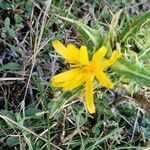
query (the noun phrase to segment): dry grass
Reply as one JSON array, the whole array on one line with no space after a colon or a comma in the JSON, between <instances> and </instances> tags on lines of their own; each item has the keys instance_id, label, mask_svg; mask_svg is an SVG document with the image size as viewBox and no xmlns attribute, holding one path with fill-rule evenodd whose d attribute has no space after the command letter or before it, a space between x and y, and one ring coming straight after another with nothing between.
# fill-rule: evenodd
<instances>
[{"instance_id":1,"label":"dry grass","mask_svg":"<svg viewBox=\"0 0 150 150\"><path fill-rule=\"evenodd\" d=\"M80 19L89 26L102 29L102 32L105 32L105 26L110 22L110 17L109 10L116 12L121 9L133 15L146 10L145 6L148 2L143 2L133 4L129 1L122 2L107 0L109 1L87 0L83 1L79 0L75 1L64 0L30 1L31 0L23 1L18 0L14 1L7 0L0 2L0 9L1 13L0 20L0 56L0 127L0 150L9 149L19 150L58 149L62 150L67 149L79 149L92 150L105 149L109 150L128 149L143 149L150 146L149 116L142 113L139 108L129 103L123 104L112 100L125 96L127 97L126 103L132 97L133 100L139 100L138 92L133 96L127 93L120 93L115 89L112 91L106 91L102 88L96 89L95 94L97 109L97 113L92 116L87 113L83 105L83 98L79 96L79 93L75 91L69 92L64 92L59 89L55 89L49 85L50 77L64 70L68 67L62 60L53 50L51 46L51 40L56 38L61 39L64 43L73 42L78 46L83 42L79 39L74 26L55 16L58 15L72 18L73 19ZM112 112L109 102L115 102L116 111Z\"/></svg>"}]
</instances>

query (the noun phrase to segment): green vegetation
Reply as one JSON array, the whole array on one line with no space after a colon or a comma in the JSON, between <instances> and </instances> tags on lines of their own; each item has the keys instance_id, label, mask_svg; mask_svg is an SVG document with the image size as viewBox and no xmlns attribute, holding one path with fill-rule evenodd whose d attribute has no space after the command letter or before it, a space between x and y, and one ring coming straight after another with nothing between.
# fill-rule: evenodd
<instances>
[{"instance_id":1,"label":"green vegetation","mask_svg":"<svg viewBox=\"0 0 150 150\"><path fill-rule=\"evenodd\" d=\"M34 1L28 0L0 0L0 9L1 13L0 18L0 111L0 150L27 150L25 149L34 150L79 150L142 150L150 147L150 118L149 114L150 110L150 44L150 11L146 11L147 1L138 3L126 0L121 1L115 0L78 0L74 1L64 0L49 0L45 1L35 0ZM56 52L51 44L52 39L57 39L65 43L73 43L78 46L86 44L89 49L90 57L97 49L103 45L107 46L108 50L106 58L110 57L113 50L120 50L123 55L107 72L110 78L115 85L113 89L107 89L95 82L94 96L97 113L90 115L84 106L84 97L82 93L83 86L70 91L64 91L59 88L55 88L51 86L50 81L51 77L68 69L69 65Z\"/></svg>"}]
</instances>

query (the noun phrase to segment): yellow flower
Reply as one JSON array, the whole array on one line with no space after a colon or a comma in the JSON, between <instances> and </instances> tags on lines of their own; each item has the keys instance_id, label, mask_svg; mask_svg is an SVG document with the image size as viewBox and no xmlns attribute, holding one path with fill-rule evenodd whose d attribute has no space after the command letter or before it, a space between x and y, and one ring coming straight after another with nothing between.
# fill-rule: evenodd
<instances>
[{"instance_id":1,"label":"yellow flower","mask_svg":"<svg viewBox=\"0 0 150 150\"><path fill-rule=\"evenodd\" d=\"M52 86L59 87L63 88L63 90L71 90L81 85L84 85L85 95L85 102L87 109L91 114L96 112L95 108L93 96L93 81L95 76L97 79L101 84L103 86L107 88L111 88L113 87L113 83L112 83L104 72L104 70L112 65L121 55L121 53L117 51L113 51L112 55L109 60L105 60L104 57L105 56L107 52L107 47L103 46L96 51L93 56L91 60L89 60L87 47L83 45L79 49L75 46L72 44L67 44L67 46L64 46L60 41L56 40L52 41L53 46L60 55L64 57L67 62L72 64L73 66L71 70L67 71L64 72L54 76L51 80Z\"/></svg>"}]
</instances>

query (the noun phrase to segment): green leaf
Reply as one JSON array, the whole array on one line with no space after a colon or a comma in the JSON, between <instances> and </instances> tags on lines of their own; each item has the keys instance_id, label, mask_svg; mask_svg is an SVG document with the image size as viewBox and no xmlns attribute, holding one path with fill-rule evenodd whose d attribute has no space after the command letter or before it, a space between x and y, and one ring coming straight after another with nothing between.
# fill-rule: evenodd
<instances>
[{"instance_id":1,"label":"green leaf","mask_svg":"<svg viewBox=\"0 0 150 150\"><path fill-rule=\"evenodd\" d=\"M23 18L17 14L16 13L14 17L15 21L15 24L21 24L23 20Z\"/></svg>"},{"instance_id":2,"label":"green leaf","mask_svg":"<svg viewBox=\"0 0 150 150\"><path fill-rule=\"evenodd\" d=\"M29 108L25 110L25 113L26 117L36 119L40 117L37 117L36 113L40 112L39 111L36 107L29 107Z\"/></svg>"},{"instance_id":3,"label":"green leaf","mask_svg":"<svg viewBox=\"0 0 150 150\"><path fill-rule=\"evenodd\" d=\"M57 115L58 115L60 110L61 106L63 106L65 102L65 100L57 99L59 100L55 100L48 103L48 108L50 111L50 116L56 118L58 118L54 116ZM57 112L57 113L56 114L56 112Z\"/></svg>"},{"instance_id":4,"label":"green leaf","mask_svg":"<svg viewBox=\"0 0 150 150\"><path fill-rule=\"evenodd\" d=\"M53 4L54 6L59 8L60 7L63 5L63 0L55 0L57 1L53 1Z\"/></svg>"},{"instance_id":5,"label":"green leaf","mask_svg":"<svg viewBox=\"0 0 150 150\"><path fill-rule=\"evenodd\" d=\"M12 119L12 120L16 120L15 116L13 112L14 111L1 110L0 113L1 114L6 116Z\"/></svg>"},{"instance_id":6,"label":"green leaf","mask_svg":"<svg viewBox=\"0 0 150 150\"><path fill-rule=\"evenodd\" d=\"M7 125L5 121L4 120L0 120L0 128L4 128L8 126Z\"/></svg>"},{"instance_id":7,"label":"green leaf","mask_svg":"<svg viewBox=\"0 0 150 150\"><path fill-rule=\"evenodd\" d=\"M6 33L11 29L8 27L3 27L2 30L5 34Z\"/></svg>"},{"instance_id":8,"label":"green leaf","mask_svg":"<svg viewBox=\"0 0 150 150\"><path fill-rule=\"evenodd\" d=\"M10 30L8 30L9 35L13 37L17 36L16 35L15 31L12 27Z\"/></svg>"},{"instance_id":9,"label":"green leaf","mask_svg":"<svg viewBox=\"0 0 150 150\"><path fill-rule=\"evenodd\" d=\"M57 16L60 18L73 24L73 26L74 24L76 28L79 33L79 34L81 38L85 43L88 47L91 53L92 51L92 53L96 50L101 46L102 41L102 37L99 31L90 27L89 27L86 25L82 23L82 22L67 18L61 16Z\"/></svg>"},{"instance_id":10,"label":"green leaf","mask_svg":"<svg viewBox=\"0 0 150 150\"><path fill-rule=\"evenodd\" d=\"M45 91L44 84L43 83L38 76L33 76L32 78L37 88L41 95L43 95L43 94Z\"/></svg>"},{"instance_id":11,"label":"green leaf","mask_svg":"<svg viewBox=\"0 0 150 150\"><path fill-rule=\"evenodd\" d=\"M2 10L7 10L12 9L13 5L12 7L12 3L5 2L7 1L5 0L0 0L0 8L4 9Z\"/></svg>"},{"instance_id":12,"label":"green leaf","mask_svg":"<svg viewBox=\"0 0 150 150\"><path fill-rule=\"evenodd\" d=\"M29 0L25 2L24 10L25 10L26 15L29 15L32 11L32 4L33 6L32 1Z\"/></svg>"},{"instance_id":13,"label":"green leaf","mask_svg":"<svg viewBox=\"0 0 150 150\"><path fill-rule=\"evenodd\" d=\"M6 143L9 147L12 147L18 144L19 144L19 138L15 136L10 136L12 137L7 138Z\"/></svg>"},{"instance_id":14,"label":"green leaf","mask_svg":"<svg viewBox=\"0 0 150 150\"><path fill-rule=\"evenodd\" d=\"M94 29L91 28L78 21L76 21L74 22L77 27L77 29L82 39L82 41L83 39L91 52L92 52L98 49L100 46L102 42L102 38L100 32L98 30Z\"/></svg>"},{"instance_id":15,"label":"green leaf","mask_svg":"<svg viewBox=\"0 0 150 150\"><path fill-rule=\"evenodd\" d=\"M16 24L15 27L19 29L22 29L24 27L23 23L19 23L21 24Z\"/></svg>"},{"instance_id":16,"label":"green leaf","mask_svg":"<svg viewBox=\"0 0 150 150\"><path fill-rule=\"evenodd\" d=\"M119 37L119 38L122 43L125 42L126 39L130 36L136 33L140 28L142 24L146 21L147 21L148 18L150 18L150 11L146 12L145 12L135 17L131 22L132 23L127 22L127 24L120 34Z\"/></svg>"},{"instance_id":17,"label":"green leaf","mask_svg":"<svg viewBox=\"0 0 150 150\"><path fill-rule=\"evenodd\" d=\"M22 66L22 65L17 63L11 62L8 63L4 65L0 66L0 71L9 70L20 70Z\"/></svg>"},{"instance_id":18,"label":"green leaf","mask_svg":"<svg viewBox=\"0 0 150 150\"><path fill-rule=\"evenodd\" d=\"M4 25L5 27L9 27L10 25L10 21L9 17L6 17L5 21L4 19Z\"/></svg>"},{"instance_id":19,"label":"green leaf","mask_svg":"<svg viewBox=\"0 0 150 150\"><path fill-rule=\"evenodd\" d=\"M7 18L4 20L4 28L3 26L2 31L9 34L10 36L15 37L16 34L14 29L10 27L10 21L9 17L5 17Z\"/></svg>"},{"instance_id":20,"label":"green leaf","mask_svg":"<svg viewBox=\"0 0 150 150\"><path fill-rule=\"evenodd\" d=\"M78 127L79 127L85 124L87 120L86 120L85 116L84 118L81 111L76 115L75 119L77 119L75 121Z\"/></svg>"},{"instance_id":21,"label":"green leaf","mask_svg":"<svg viewBox=\"0 0 150 150\"><path fill-rule=\"evenodd\" d=\"M136 65L135 62L128 61L123 58L121 59L115 63L112 67L112 69L121 75L126 77L132 81L133 81L141 85L149 86L150 88L150 70L149 70L144 67L142 68Z\"/></svg>"},{"instance_id":22,"label":"green leaf","mask_svg":"<svg viewBox=\"0 0 150 150\"><path fill-rule=\"evenodd\" d=\"M57 113L55 112L59 112L63 107L64 109L65 104L69 102L68 101L72 98L76 97L80 92L81 88L78 88L72 91L73 92L68 91L64 91L58 98L54 99L50 102L48 104L48 108L50 111L50 116L52 117Z\"/></svg>"}]
</instances>

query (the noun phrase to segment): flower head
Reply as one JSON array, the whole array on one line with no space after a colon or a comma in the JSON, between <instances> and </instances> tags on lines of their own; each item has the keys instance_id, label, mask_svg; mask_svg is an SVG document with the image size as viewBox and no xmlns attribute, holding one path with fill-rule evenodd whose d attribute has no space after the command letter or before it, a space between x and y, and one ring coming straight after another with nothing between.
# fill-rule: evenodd
<instances>
[{"instance_id":1,"label":"flower head","mask_svg":"<svg viewBox=\"0 0 150 150\"><path fill-rule=\"evenodd\" d=\"M64 57L67 62L73 64L73 68L68 71L59 74L52 77L51 82L52 86L59 87L63 88L63 90L71 90L81 85L84 85L85 95L85 104L90 114L95 113L95 108L93 96L93 91L94 87L93 86L93 82L95 77L101 84L103 86L107 88L112 88L113 84L107 76L105 72L104 72L106 68L110 67L113 63L115 63L117 59L121 56L121 53L117 51L113 51L112 55L111 55L110 59L106 60L104 60L104 56L105 56L107 52L107 47L103 46L96 51L93 55L92 59L90 60L89 60L87 47L83 45L79 48L78 48L72 44L67 44L67 46L64 46L60 41L56 40L55 40L51 42L53 43L52 44L55 49L60 55Z\"/></svg>"}]
</instances>

